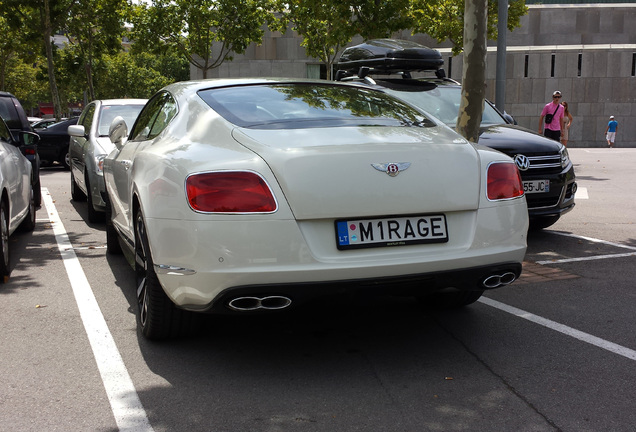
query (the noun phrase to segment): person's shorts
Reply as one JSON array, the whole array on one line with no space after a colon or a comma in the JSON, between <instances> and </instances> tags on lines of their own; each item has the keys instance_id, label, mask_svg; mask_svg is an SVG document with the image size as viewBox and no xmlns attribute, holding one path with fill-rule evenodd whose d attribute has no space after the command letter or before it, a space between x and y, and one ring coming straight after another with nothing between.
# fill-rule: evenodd
<instances>
[{"instance_id":1,"label":"person's shorts","mask_svg":"<svg viewBox=\"0 0 636 432\"><path fill-rule=\"evenodd\" d=\"M551 139L558 141L560 141L561 135L561 131L559 130L553 130L545 128L544 131L544 136Z\"/></svg>"},{"instance_id":2,"label":"person's shorts","mask_svg":"<svg viewBox=\"0 0 636 432\"><path fill-rule=\"evenodd\" d=\"M615 139L616 132L607 132L606 137L607 140L614 143Z\"/></svg>"}]
</instances>

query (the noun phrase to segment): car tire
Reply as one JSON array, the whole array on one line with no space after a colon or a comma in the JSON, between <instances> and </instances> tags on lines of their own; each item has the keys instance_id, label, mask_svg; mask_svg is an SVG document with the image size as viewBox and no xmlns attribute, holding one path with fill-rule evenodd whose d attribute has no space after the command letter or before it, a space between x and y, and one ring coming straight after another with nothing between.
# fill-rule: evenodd
<instances>
[{"instance_id":1,"label":"car tire","mask_svg":"<svg viewBox=\"0 0 636 432\"><path fill-rule=\"evenodd\" d=\"M10 274L10 270L9 263L10 265L9 242L9 221L8 206L5 199L1 199L0 202L0 283L6 282Z\"/></svg>"},{"instance_id":2,"label":"car tire","mask_svg":"<svg viewBox=\"0 0 636 432\"><path fill-rule=\"evenodd\" d=\"M33 184L33 192L35 205L37 208L41 207L42 203L41 187L41 183L39 177L38 178L35 184Z\"/></svg>"},{"instance_id":3,"label":"car tire","mask_svg":"<svg viewBox=\"0 0 636 432\"><path fill-rule=\"evenodd\" d=\"M162 340L178 336L183 333L186 328L189 312L178 309L165 293L156 275L149 245L144 219L141 211L138 211L135 221L135 268L137 284L137 315L142 335L151 340Z\"/></svg>"},{"instance_id":4,"label":"car tire","mask_svg":"<svg viewBox=\"0 0 636 432\"><path fill-rule=\"evenodd\" d=\"M75 178L72 172L71 173L71 196L72 200L77 201L82 201L86 200L86 196L81 190L78 186L75 180Z\"/></svg>"},{"instance_id":5,"label":"car tire","mask_svg":"<svg viewBox=\"0 0 636 432\"><path fill-rule=\"evenodd\" d=\"M85 181L87 192L86 196L87 198L87 214L88 222L92 223L96 223L104 221L103 213L97 211L94 206L93 203L91 188L88 177L86 175Z\"/></svg>"},{"instance_id":6,"label":"car tire","mask_svg":"<svg viewBox=\"0 0 636 432\"><path fill-rule=\"evenodd\" d=\"M112 212L109 198L106 201L106 238L107 242L106 246L106 250L108 254L119 255L123 253L121 246L119 242L118 234L112 222Z\"/></svg>"},{"instance_id":7,"label":"car tire","mask_svg":"<svg viewBox=\"0 0 636 432\"><path fill-rule=\"evenodd\" d=\"M32 185L30 193L29 208L27 216L22 222L18 228L21 232L31 232L35 229L36 221L36 212L37 210L35 200L35 194L33 185Z\"/></svg>"},{"instance_id":8,"label":"car tire","mask_svg":"<svg viewBox=\"0 0 636 432\"><path fill-rule=\"evenodd\" d=\"M418 297L418 299L425 307L433 309L454 309L466 306L476 302L482 295L484 291L482 289L477 291L458 291L433 293L429 295Z\"/></svg>"},{"instance_id":9,"label":"car tire","mask_svg":"<svg viewBox=\"0 0 636 432\"><path fill-rule=\"evenodd\" d=\"M65 170L70 170L70 155L68 151L69 150L63 150L62 154L60 156L59 160Z\"/></svg>"}]
</instances>

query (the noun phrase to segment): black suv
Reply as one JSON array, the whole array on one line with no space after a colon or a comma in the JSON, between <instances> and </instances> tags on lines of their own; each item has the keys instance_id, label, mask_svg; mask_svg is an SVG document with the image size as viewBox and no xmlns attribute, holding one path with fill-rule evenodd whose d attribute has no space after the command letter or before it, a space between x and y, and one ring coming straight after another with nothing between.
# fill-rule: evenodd
<instances>
[{"instance_id":1,"label":"black suv","mask_svg":"<svg viewBox=\"0 0 636 432\"><path fill-rule=\"evenodd\" d=\"M460 106L461 86L458 82L445 78L442 55L437 51L409 41L383 39L371 41L345 49L339 60L336 80L353 82L365 86L379 89L411 104L437 118L450 127L455 128ZM574 169L565 147L560 143L513 124L514 120L508 115L502 115L490 102L486 101L482 117L479 143L503 152L514 159L520 171L527 200L531 228L545 228L555 223L560 216L573 209L576 187ZM435 70L435 77L425 78L411 78L411 72ZM391 74L397 74L399 78L391 78Z\"/></svg>"},{"instance_id":2,"label":"black suv","mask_svg":"<svg viewBox=\"0 0 636 432\"><path fill-rule=\"evenodd\" d=\"M24 135L20 132L34 132L27 118L25 111L19 101L13 94L6 92L0 92L0 116L5 122L9 128L13 136L14 140L20 144L20 149L33 166L34 184L34 198L36 206L41 207L40 159L37 149L37 145L26 143L22 141Z\"/></svg>"}]
</instances>

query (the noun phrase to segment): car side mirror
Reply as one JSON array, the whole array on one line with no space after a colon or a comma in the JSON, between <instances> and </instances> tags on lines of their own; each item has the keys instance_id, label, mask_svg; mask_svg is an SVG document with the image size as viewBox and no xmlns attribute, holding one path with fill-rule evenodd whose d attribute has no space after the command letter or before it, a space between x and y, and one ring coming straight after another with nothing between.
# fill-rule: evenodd
<instances>
[{"instance_id":1,"label":"car side mirror","mask_svg":"<svg viewBox=\"0 0 636 432\"><path fill-rule=\"evenodd\" d=\"M86 136L85 127L82 125L72 125L68 127L67 131L68 135L78 137L84 137Z\"/></svg>"},{"instance_id":2,"label":"car side mirror","mask_svg":"<svg viewBox=\"0 0 636 432\"><path fill-rule=\"evenodd\" d=\"M121 116L116 116L113 120L109 128L109 137L111 141L117 148L121 150L121 149L127 141L128 135L128 129L127 125L125 121Z\"/></svg>"},{"instance_id":3,"label":"car side mirror","mask_svg":"<svg viewBox=\"0 0 636 432\"><path fill-rule=\"evenodd\" d=\"M24 132L20 132L19 139L20 137L20 143L18 144L25 146L31 146L36 145L38 144L40 140L40 136L36 133L35 132L23 131Z\"/></svg>"},{"instance_id":4,"label":"car side mirror","mask_svg":"<svg viewBox=\"0 0 636 432\"><path fill-rule=\"evenodd\" d=\"M504 119L510 124L518 125L515 119L509 114L505 112L503 114Z\"/></svg>"}]
</instances>

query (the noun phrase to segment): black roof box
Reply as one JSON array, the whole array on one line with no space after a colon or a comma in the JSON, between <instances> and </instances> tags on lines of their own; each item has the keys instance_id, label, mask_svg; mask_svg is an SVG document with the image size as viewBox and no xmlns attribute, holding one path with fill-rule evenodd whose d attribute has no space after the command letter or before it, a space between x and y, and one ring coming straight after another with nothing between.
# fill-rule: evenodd
<instances>
[{"instance_id":1,"label":"black roof box","mask_svg":"<svg viewBox=\"0 0 636 432\"><path fill-rule=\"evenodd\" d=\"M410 41L390 39L376 39L354 46L345 49L339 59L338 64L338 69L353 73L357 73L360 67L368 67L378 72L401 72L431 70L437 70L442 67L444 62L439 51L427 47Z\"/></svg>"}]
</instances>

